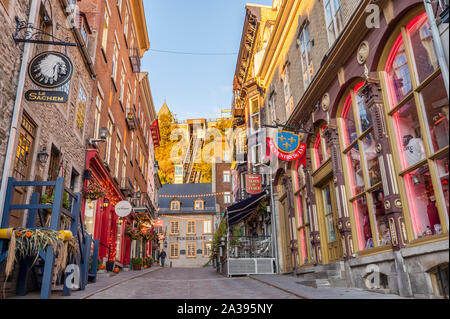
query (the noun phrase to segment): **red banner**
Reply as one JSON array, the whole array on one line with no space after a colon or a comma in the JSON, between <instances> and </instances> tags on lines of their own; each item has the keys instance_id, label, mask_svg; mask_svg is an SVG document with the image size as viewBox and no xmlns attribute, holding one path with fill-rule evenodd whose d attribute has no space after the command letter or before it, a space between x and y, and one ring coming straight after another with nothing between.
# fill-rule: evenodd
<instances>
[{"instance_id":1,"label":"red banner","mask_svg":"<svg viewBox=\"0 0 450 319\"><path fill-rule=\"evenodd\" d=\"M287 153L280 151L276 144L275 143L272 138L267 138L267 143L271 153L278 157L281 160L286 161L290 161L288 162L299 160L301 157L303 162L306 164L306 158L305 154L306 154L307 145L303 143L301 143L296 151L291 153Z\"/></svg>"},{"instance_id":2,"label":"red banner","mask_svg":"<svg viewBox=\"0 0 450 319\"><path fill-rule=\"evenodd\" d=\"M159 219L158 220L154 220L154 224L153 227L163 227L163 220Z\"/></svg>"},{"instance_id":3,"label":"red banner","mask_svg":"<svg viewBox=\"0 0 450 319\"><path fill-rule=\"evenodd\" d=\"M248 194L257 194L261 193L261 175L246 175L246 190Z\"/></svg>"}]
</instances>

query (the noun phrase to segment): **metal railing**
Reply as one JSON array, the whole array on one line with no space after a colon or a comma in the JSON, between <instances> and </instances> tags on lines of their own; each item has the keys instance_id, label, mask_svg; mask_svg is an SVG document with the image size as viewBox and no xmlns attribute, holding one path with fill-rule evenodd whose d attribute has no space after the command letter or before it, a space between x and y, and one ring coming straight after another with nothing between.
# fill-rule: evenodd
<instances>
[{"instance_id":1,"label":"metal railing","mask_svg":"<svg viewBox=\"0 0 450 319\"><path fill-rule=\"evenodd\" d=\"M228 247L228 258L273 258L272 249L272 236L260 236L256 237L248 236L242 236L236 237L230 236L230 239Z\"/></svg>"}]
</instances>

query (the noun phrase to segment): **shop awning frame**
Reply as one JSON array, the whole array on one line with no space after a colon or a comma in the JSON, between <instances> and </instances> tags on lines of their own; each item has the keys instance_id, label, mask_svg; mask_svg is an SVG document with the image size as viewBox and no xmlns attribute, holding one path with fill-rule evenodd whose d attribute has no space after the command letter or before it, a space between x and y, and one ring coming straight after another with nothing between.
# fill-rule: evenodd
<instances>
[{"instance_id":1,"label":"shop awning frame","mask_svg":"<svg viewBox=\"0 0 450 319\"><path fill-rule=\"evenodd\" d=\"M261 201L267 197L268 193L264 191L249 198L233 205L228 207L226 216L229 225L233 225L238 223L250 216L254 211L254 209L258 206Z\"/></svg>"}]
</instances>

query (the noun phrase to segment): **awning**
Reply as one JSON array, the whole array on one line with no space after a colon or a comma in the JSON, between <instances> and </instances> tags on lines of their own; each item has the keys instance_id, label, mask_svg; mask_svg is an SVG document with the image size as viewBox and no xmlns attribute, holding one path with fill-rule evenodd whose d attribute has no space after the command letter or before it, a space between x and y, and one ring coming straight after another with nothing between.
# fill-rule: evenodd
<instances>
[{"instance_id":1,"label":"awning","mask_svg":"<svg viewBox=\"0 0 450 319\"><path fill-rule=\"evenodd\" d=\"M259 204L262 200L266 198L267 193L264 191L249 198L233 205L227 208L227 216L229 225L237 224L238 223L245 219L252 214L254 210Z\"/></svg>"}]
</instances>

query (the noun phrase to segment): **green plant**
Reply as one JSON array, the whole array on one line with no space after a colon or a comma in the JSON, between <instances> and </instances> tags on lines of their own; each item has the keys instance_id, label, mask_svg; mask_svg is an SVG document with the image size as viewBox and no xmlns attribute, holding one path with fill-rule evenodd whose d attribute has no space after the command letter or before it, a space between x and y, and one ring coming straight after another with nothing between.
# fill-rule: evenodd
<instances>
[{"instance_id":1,"label":"green plant","mask_svg":"<svg viewBox=\"0 0 450 319\"><path fill-rule=\"evenodd\" d=\"M143 259L143 264L149 266L151 266L153 263L153 259L152 257L148 257Z\"/></svg>"},{"instance_id":2,"label":"green plant","mask_svg":"<svg viewBox=\"0 0 450 319\"><path fill-rule=\"evenodd\" d=\"M92 200L97 200L105 196L106 193L102 186L101 186L96 183L90 183L84 188L83 192L83 196L85 199Z\"/></svg>"},{"instance_id":3,"label":"green plant","mask_svg":"<svg viewBox=\"0 0 450 319\"><path fill-rule=\"evenodd\" d=\"M41 203L46 204L53 204L54 200L54 191L50 189L47 189L45 193L41 196ZM69 194L66 192L64 192L63 195L63 208L67 210L71 209L70 208L70 201Z\"/></svg>"},{"instance_id":4,"label":"green plant","mask_svg":"<svg viewBox=\"0 0 450 319\"><path fill-rule=\"evenodd\" d=\"M131 264L134 266L141 265L143 264L143 259L141 258L132 258L131 260Z\"/></svg>"}]
</instances>

